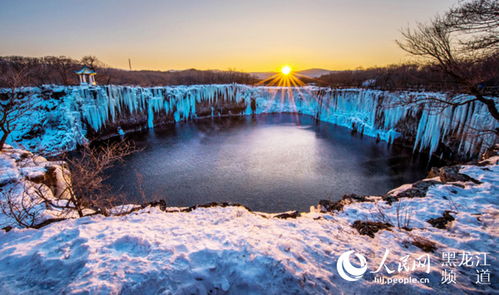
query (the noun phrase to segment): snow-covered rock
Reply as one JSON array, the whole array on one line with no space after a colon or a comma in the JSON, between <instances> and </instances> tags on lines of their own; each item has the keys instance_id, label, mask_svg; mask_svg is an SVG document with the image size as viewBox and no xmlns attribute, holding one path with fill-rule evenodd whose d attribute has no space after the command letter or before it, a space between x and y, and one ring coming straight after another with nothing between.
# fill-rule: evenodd
<instances>
[{"instance_id":1,"label":"snow-covered rock","mask_svg":"<svg viewBox=\"0 0 499 295\"><path fill-rule=\"evenodd\" d=\"M44 199L40 195L49 200L58 199L68 199L68 189L70 181L70 174L64 162L54 161L48 161L44 157L38 156L28 151L14 148L6 144L0 153L0 227L13 226L17 226L16 218L21 218L25 225L30 226L34 226L43 222L48 219L62 217L67 217L59 210L53 210L47 207ZM7 211L14 214L6 214Z\"/></svg>"}]
</instances>

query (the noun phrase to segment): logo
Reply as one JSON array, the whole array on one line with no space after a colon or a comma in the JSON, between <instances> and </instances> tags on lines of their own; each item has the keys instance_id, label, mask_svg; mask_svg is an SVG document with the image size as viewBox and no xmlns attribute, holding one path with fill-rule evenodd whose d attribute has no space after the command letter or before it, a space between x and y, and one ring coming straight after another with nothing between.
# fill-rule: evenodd
<instances>
[{"instance_id":1,"label":"logo","mask_svg":"<svg viewBox=\"0 0 499 295\"><path fill-rule=\"evenodd\" d=\"M348 281L356 281L360 279L367 270L367 265L366 258L361 254L354 253L360 263L360 267L353 266L350 261L350 257L354 250L350 250L342 254L339 258L337 262L337 270L340 276L344 279Z\"/></svg>"}]
</instances>

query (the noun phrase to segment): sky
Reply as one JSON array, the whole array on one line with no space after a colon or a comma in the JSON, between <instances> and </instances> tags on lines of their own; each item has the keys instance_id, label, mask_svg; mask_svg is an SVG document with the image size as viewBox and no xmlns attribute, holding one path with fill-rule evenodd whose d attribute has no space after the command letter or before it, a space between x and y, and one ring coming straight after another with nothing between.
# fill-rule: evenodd
<instances>
[{"instance_id":1,"label":"sky","mask_svg":"<svg viewBox=\"0 0 499 295\"><path fill-rule=\"evenodd\" d=\"M86 55L95 55L109 66L127 69L129 57L134 70L179 70L189 68L252 71L273 71L288 63L294 69L322 68L333 70L354 69L360 67L382 66L406 61L409 57L396 45L395 40L400 38L400 30L419 21L424 21L456 4L458 0L266 0L168 0L164 1L154 0L0 0L0 55L45 56L68 56L78 59Z\"/></svg>"}]
</instances>

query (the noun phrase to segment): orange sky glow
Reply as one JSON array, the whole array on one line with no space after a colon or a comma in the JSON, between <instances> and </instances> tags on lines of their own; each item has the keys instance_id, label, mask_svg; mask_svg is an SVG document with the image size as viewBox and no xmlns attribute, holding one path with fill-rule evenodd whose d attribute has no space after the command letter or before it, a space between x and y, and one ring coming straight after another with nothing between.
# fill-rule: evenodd
<instances>
[{"instance_id":1,"label":"orange sky glow","mask_svg":"<svg viewBox=\"0 0 499 295\"><path fill-rule=\"evenodd\" d=\"M288 64L295 70L314 68L341 70L386 65L407 61L407 56L395 45L395 40L400 37L400 29L420 21L424 21L456 4L458 0L425 0L411 1L389 0L344 0L230 1L226 0L210 1L179 0L163 1L150 0L144 1L117 0L99 1L95 0L81 1L1 1L0 6L0 37L2 41L0 55L22 55L27 56L64 55L79 59L85 55L94 55L112 67L127 69L129 57L134 70L177 70L189 68L252 71L279 71L283 65Z\"/></svg>"}]
</instances>

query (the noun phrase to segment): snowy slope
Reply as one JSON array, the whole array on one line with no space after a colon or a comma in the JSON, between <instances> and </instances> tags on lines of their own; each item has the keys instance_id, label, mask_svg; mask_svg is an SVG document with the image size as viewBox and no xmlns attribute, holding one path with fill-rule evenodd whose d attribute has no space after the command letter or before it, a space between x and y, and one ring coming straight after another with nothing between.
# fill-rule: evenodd
<instances>
[{"instance_id":1,"label":"snowy slope","mask_svg":"<svg viewBox=\"0 0 499 295\"><path fill-rule=\"evenodd\" d=\"M251 294L378 294L397 293L420 294L445 294L494 293L495 283L476 285L478 266L452 266L457 276L455 283L441 284L442 272L446 268L441 262L443 253L448 252L477 254L488 253L486 268L495 276L498 272L496 241L499 236L497 227L499 184L499 166L495 157L488 166L464 166L460 171L481 182L450 182L431 186L424 198L402 198L390 205L378 197L370 197L370 201L349 203L339 212L322 212L316 209L297 218L280 219L268 214L249 211L242 207L223 207L199 208L189 212L166 213L155 207L149 207L128 215L112 217L93 216L54 223L39 230L29 229L0 232L0 289L3 294ZM360 234L351 226L356 220L377 221L380 207L386 218L395 221L398 203L411 210L411 231L400 229L396 226L375 233L373 238ZM357 281L348 281L340 277L337 268L339 256L349 250L354 250L367 258L368 271ZM414 270L396 271L400 261L411 261L422 257L430 257L430 268L418 267ZM447 229L434 228L426 220L443 215L444 210L451 210L455 220L449 223ZM380 275L389 278L428 278L429 282L417 282L409 284L382 284L373 280ZM437 247L433 253L426 253L413 243L424 238ZM378 273L371 273L379 266L387 248L390 252L385 265L395 273L389 274L385 267ZM391 192L396 196L412 186L406 185Z\"/></svg>"},{"instance_id":2,"label":"snowy slope","mask_svg":"<svg viewBox=\"0 0 499 295\"><path fill-rule=\"evenodd\" d=\"M414 150L427 150L433 154L442 143L450 145L457 144L458 153L465 156L475 155L494 144L495 138L494 134L482 134L478 137L473 130L491 130L498 127L498 123L488 114L485 104L474 103L453 108L447 108L442 112L437 112L421 103L417 103L410 106L402 106L397 103L401 100L413 101L417 98L435 97L443 100L447 94L435 93L388 92L360 89L336 89L309 87L296 88L256 87L232 84L233 85L203 85L147 88L120 86L74 87L47 86L33 89L33 107L31 113L21 119L19 128L9 139L10 144L40 153L51 154L74 149L77 145L86 142L88 132L99 133L117 133L120 126L124 129L149 128L172 121L176 122L208 116L214 117L224 115L248 115L253 113L296 112L313 116L321 120L356 130L360 133L390 142L402 133L409 137L403 139L414 143ZM458 138L454 134L461 134Z\"/></svg>"}]
</instances>

